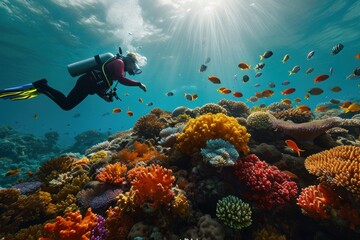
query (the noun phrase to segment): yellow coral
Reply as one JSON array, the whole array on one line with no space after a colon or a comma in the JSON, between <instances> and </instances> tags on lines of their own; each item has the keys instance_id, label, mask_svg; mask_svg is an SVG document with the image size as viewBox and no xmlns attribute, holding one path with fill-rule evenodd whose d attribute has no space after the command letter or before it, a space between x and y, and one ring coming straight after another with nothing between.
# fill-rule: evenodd
<instances>
[{"instance_id":1,"label":"yellow coral","mask_svg":"<svg viewBox=\"0 0 360 240\"><path fill-rule=\"evenodd\" d=\"M176 215L180 216L181 218L185 218L189 215L190 211L190 205L185 195L181 194L179 194L175 196L172 207L172 210L175 214Z\"/></svg>"},{"instance_id":2,"label":"yellow coral","mask_svg":"<svg viewBox=\"0 0 360 240\"><path fill-rule=\"evenodd\" d=\"M93 154L90 158L90 162L93 163L103 159L105 159L103 160L107 159L107 155L106 151L102 150L99 151Z\"/></svg>"},{"instance_id":3,"label":"yellow coral","mask_svg":"<svg viewBox=\"0 0 360 240\"><path fill-rule=\"evenodd\" d=\"M210 114L203 115L194 119L190 119L189 121L183 129L183 133L179 134L177 138L178 148L183 152L190 155L194 152L194 150L198 151L200 148L205 147L206 141L210 139L216 139L220 138L228 141L235 146L238 152L242 151L245 154L249 152L249 148L247 144L250 138L250 134L247 133L247 129L243 126L239 124L235 118L226 115L221 113L215 114L208 113Z\"/></svg>"},{"instance_id":4,"label":"yellow coral","mask_svg":"<svg viewBox=\"0 0 360 240\"><path fill-rule=\"evenodd\" d=\"M309 173L314 174L319 177L321 181L324 181L331 185L335 185L341 187L343 187L351 192L356 198L360 199L360 147L354 146L339 146L310 156L306 158L305 162L305 166Z\"/></svg>"},{"instance_id":5,"label":"yellow coral","mask_svg":"<svg viewBox=\"0 0 360 240\"><path fill-rule=\"evenodd\" d=\"M136 193L133 188L134 187L131 187L129 192L127 192L123 194L119 194L117 197L117 206L120 208L121 212L134 212L136 207L135 199L136 197Z\"/></svg>"}]
</instances>

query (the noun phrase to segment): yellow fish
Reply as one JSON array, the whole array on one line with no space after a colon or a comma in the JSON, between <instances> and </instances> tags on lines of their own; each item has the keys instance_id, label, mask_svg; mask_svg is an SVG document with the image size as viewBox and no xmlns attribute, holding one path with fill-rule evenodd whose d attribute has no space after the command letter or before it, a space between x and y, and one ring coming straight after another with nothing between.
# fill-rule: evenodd
<instances>
[{"instance_id":1,"label":"yellow fish","mask_svg":"<svg viewBox=\"0 0 360 240\"><path fill-rule=\"evenodd\" d=\"M352 104L347 107L348 108L343 108L345 111L345 113L351 112L355 112L360 111L360 104L352 103Z\"/></svg>"}]
</instances>

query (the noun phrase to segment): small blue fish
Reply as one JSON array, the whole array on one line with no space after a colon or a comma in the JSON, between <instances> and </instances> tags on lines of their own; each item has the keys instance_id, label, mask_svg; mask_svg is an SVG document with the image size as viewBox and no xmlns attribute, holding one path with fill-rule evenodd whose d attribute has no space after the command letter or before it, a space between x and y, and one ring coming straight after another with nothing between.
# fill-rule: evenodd
<instances>
[{"instance_id":1,"label":"small blue fish","mask_svg":"<svg viewBox=\"0 0 360 240\"><path fill-rule=\"evenodd\" d=\"M270 88L275 88L275 86L276 86L274 82L269 82L268 85Z\"/></svg>"},{"instance_id":2,"label":"small blue fish","mask_svg":"<svg viewBox=\"0 0 360 240\"><path fill-rule=\"evenodd\" d=\"M254 87L257 87L262 86L258 83L254 84Z\"/></svg>"},{"instance_id":3,"label":"small blue fish","mask_svg":"<svg viewBox=\"0 0 360 240\"><path fill-rule=\"evenodd\" d=\"M245 83L249 81L250 79L251 78L247 75L244 75L242 79L243 82Z\"/></svg>"},{"instance_id":4,"label":"small blue fish","mask_svg":"<svg viewBox=\"0 0 360 240\"><path fill-rule=\"evenodd\" d=\"M337 55L341 50L342 52L342 50L344 47L344 45L340 43L338 44L336 44L332 49L331 54L333 55Z\"/></svg>"},{"instance_id":5,"label":"small blue fish","mask_svg":"<svg viewBox=\"0 0 360 240\"><path fill-rule=\"evenodd\" d=\"M315 53L315 51L310 51L307 56L307 60L310 60L313 56Z\"/></svg>"},{"instance_id":6,"label":"small blue fish","mask_svg":"<svg viewBox=\"0 0 360 240\"><path fill-rule=\"evenodd\" d=\"M257 71L263 69L265 65L265 63L261 62L257 64L256 65L254 69L255 70Z\"/></svg>"},{"instance_id":7,"label":"small blue fish","mask_svg":"<svg viewBox=\"0 0 360 240\"><path fill-rule=\"evenodd\" d=\"M290 81L286 80L282 82L282 85L286 86L286 85L290 84Z\"/></svg>"},{"instance_id":8,"label":"small blue fish","mask_svg":"<svg viewBox=\"0 0 360 240\"><path fill-rule=\"evenodd\" d=\"M261 72L257 72L255 76L255 77L259 77L263 74Z\"/></svg>"},{"instance_id":9,"label":"small blue fish","mask_svg":"<svg viewBox=\"0 0 360 240\"><path fill-rule=\"evenodd\" d=\"M274 54L273 53L272 51L267 51L262 55L260 55L260 60L269 58L270 57Z\"/></svg>"},{"instance_id":10,"label":"small blue fish","mask_svg":"<svg viewBox=\"0 0 360 240\"><path fill-rule=\"evenodd\" d=\"M293 67L291 71L289 71L289 75L295 74L301 70L299 69L301 69L299 65L297 65Z\"/></svg>"}]
</instances>

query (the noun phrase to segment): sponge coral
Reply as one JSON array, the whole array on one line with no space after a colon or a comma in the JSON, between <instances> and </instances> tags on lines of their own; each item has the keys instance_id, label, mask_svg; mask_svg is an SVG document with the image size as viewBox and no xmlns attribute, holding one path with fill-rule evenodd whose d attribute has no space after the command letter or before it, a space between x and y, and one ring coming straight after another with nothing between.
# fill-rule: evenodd
<instances>
[{"instance_id":1,"label":"sponge coral","mask_svg":"<svg viewBox=\"0 0 360 240\"><path fill-rule=\"evenodd\" d=\"M227 116L221 113L215 114L210 114L210 113L190 120L183 129L183 133L179 134L177 138L178 148L183 152L190 155L195 151L199 151L200 148L205 147L206 141L210 139L222 139L226 140L235 146L238 152L242 152L245 154L249 152L249 148L247 144L250 138L250 134L248 134L246 128L240 125L235 118Z\"/></svg>"},{"instance_id":2,"label":"sponge coral","mask_svg":"<svg viewBox=\"0 0 360 240\"><path fill-rule=\"evenodd\" d=\"M339 146L310 156L306 158L305 162L305 166L309 173L314 174L319 177L321 181L324 181L330 185L334 186L342 187L349 191L359 200L360 198L360 147L356 146Z\"/></svg>"},{"instance_id":3,"label":"sponge coral","mask_svg":"<svg viewBox=\"0 0 360 240\"><path fill-rule=\"evenodd\" d=\"M241 229L250 226L252 222L251 216L252 212L249 204L245 203L240 199L234 196L230 195L230 196L225 197L218 201L216 208L216 216L226 225L234 229Z\"/></svg>"},{"instance_id":4,"label":"sponge coral","mask_svg":"<svg viewBox=\"0 0 360 240\"><path fill-rule=\"evenodd\" d=\"M234 161L239 157L239 155L234 146L230 143L229 142L222 139L211 139L206 141L206 148L201 148L201 153L204 157L204 161L208 163L213 166L218 167L229 166L234 165Z\"/></svg>"}]
</instances>

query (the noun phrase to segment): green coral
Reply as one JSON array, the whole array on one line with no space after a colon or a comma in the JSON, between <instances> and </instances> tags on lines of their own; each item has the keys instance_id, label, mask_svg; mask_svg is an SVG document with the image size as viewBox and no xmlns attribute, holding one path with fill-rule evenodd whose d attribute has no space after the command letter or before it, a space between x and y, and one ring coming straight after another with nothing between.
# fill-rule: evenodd
<instances>
[{"instance_id":1,"label":"green coral","mask_svg":"<svg viewBox=\"0 0 360 240\"><path fill-rule=\"evenodd\" d=\"M218 201L216 208L216 216L226 225L234 229L241 229L250 226L252 222L251 216L252 212L249 204L245 203L240 199L234 196L230 195L225 197Z\"/></svg>"}]
</instances>

